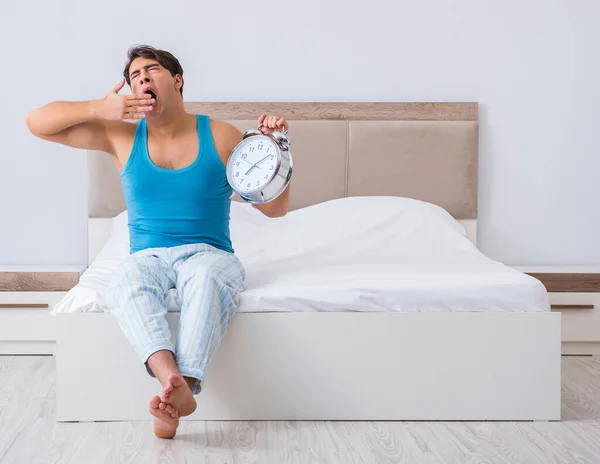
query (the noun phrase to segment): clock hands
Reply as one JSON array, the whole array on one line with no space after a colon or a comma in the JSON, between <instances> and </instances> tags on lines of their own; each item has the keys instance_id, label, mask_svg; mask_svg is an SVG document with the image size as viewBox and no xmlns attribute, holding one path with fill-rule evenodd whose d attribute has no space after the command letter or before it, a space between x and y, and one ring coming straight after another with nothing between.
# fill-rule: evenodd
<instances>
[{"instance_id":1,"label":"clock hands","mask_svg":"<svg viewBox=\"0 0 600 464\"><path fill-rule=\"evenodd\" d=\"M265 160L270 156L272 155L268 155L266 156L257 163L255 164L259 164L261 163Z\"/></svg>"},{"instance_id":2,"label":"clock hands","mask_svg":"<svg viewBox=\"0 0 600 464\"><path fill-rule=\"evenodd\" d=\"M263 161L270 156L272 155L269 154L256 163L254 164L256 165L260 164Z\"/></svg>"},{"instance_id":3,"label":"clock hands","mask_svg":"<svg viewBox=\"0 0 600 464\"><path fill-rule=\"evenodd\" d=\"M255 164L250 161L246 160L248 159L243 158L241 159L248 163L252 165L249 170L244 174L247 175L248 175L255 166Z\"/></svg>"},{"instance_id":4,"label":"clock hands","mask_svg":"<svg viewBox=\"0 0 600 464\"><path fill-rule=\"evenodd\" d=\"M257 167L254 163L244 175L246 176L256 167Z\"/></svg>"},{"instance_id":5,"label":"clock hands","mask_svg":"<svg viewBox=\"0 0 600 464\"><path fill-rule=\"evenodd\" d=\"M259 164L271 155L268 155L266 156L256 163L254 163L252 167L250 167L248 171L244 174L247 176L255 167L259 169L261 168L258 168L258 164Z\"/></svg>"}]
</instances>

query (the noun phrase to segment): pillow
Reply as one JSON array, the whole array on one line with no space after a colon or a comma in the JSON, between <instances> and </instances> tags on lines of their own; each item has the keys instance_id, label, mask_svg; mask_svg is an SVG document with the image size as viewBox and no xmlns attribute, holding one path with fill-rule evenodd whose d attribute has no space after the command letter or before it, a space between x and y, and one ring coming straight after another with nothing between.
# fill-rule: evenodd
<instances>
[{"instance_id":1,"label":"pillow","mask_svg":"<svg viewBox=\"0 0 600 464\"><path fill-rule=\"evenodd\" d=\"M230 235L235 253L241 260L255 258L276 246L291 246L290 240L294 237L294 241L318 240L325 230L336 230L345 233L359 234L374 225L381 228L387 225L401 226L404 220L407 228L413 221L429 219L437 221L440 227L446 227L466 237L466 230L444 209L431 203L406 197L386 196L363 196L361 197L348 197L331 200L292 211L282 218L269 218L248 203L232 201L230 212ZM114 217L111 234L106 244L95 260L117 260L126 258L129 253L129 235L127 210Z\"/></svg>"},{"instance_id":2,"label":"pillow","mask_svg":"<svg viewBox=\"0 0 600 464\"><path fill-rule=\"evenodd\" d=\"M129 255L130 242L128 226L128 212L126 209L112 219L112 229L108 240L96 257L94 261L111 260L121 260L125 258Z\"/></svg>"}]
</instances>

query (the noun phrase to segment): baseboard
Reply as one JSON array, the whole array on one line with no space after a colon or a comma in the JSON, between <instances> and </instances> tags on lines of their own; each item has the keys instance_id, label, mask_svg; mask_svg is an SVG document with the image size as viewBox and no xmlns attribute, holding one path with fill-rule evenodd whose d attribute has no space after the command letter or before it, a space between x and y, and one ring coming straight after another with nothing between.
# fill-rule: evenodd
<instances>
[{"instance_id":1,"label":"baseboard","mask_svg":"<svg viewBox=\"0 0 600 464\"><path fill-rule=\"evenodd\" d=\"M55 348L56 344L55 341L0 341L0 355L53 355L55 352Z\"/></svg>"},{"instance_id":2,"label":"baseboard","mask_svg":"<svg viewBox=\"0 0 600 464\"><path fill-rule=\"evenodd\" d=\"M561 353L563 356L568 355L600 355L600 342L562 342Z\"/></svg>"}]
</instances>

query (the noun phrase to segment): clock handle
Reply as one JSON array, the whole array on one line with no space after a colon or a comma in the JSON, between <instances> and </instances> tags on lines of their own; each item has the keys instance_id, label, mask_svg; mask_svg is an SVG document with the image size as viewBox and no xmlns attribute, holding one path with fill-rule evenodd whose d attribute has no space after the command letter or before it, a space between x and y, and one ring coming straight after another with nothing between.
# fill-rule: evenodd
<instances>
[{"instance_id":1,"label":"clock handle","mask_svg":"<svg viewBox=\"0 0 600 464\"><path fill-rule=\"evenodd\" d=\"M283 131L276 129L277 130L280 132L281 132L285 135L287 135L287 131L288 133L287 129L286 131ZM257 130L261 130L260 129L264 124L261 123L258 127Z\"/></svg>"}]
</instances>

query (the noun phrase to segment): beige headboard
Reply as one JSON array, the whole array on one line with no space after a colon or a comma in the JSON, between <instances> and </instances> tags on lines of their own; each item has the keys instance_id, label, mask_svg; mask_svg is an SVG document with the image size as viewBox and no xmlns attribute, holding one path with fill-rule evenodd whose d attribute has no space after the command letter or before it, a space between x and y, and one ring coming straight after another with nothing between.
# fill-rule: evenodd
<instances>
[{"instance_id":1,"label":"beige headboard","mask_svg":"<svg viewBox=\"0 0 600 464\"><path fill-rule=\"evenodd\" d=\"M213 119L229 121L242 131L257 126L257 118L263 113L283 116L291 123L289 132L294 163L294 170L291 185L290 209L296 209L329 200L349 196L381 195L410 197L434 203L444 208L457 219L477 219L478 165L478 103L260 103L214 102L210 103L186 103L186 110L191 113L209 114ZM119 176L115 166L106 153L91 151L88 157L88 217L112 217L126 209Z\"/></svg>"}]
</instances>

